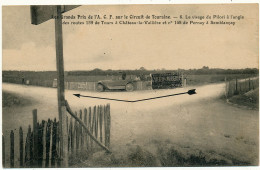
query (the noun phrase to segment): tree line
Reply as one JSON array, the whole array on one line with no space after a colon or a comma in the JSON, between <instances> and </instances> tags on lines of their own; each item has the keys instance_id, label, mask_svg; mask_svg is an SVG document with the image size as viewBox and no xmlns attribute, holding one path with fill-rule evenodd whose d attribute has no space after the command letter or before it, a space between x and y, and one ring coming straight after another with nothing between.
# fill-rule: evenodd
<instances>
[{"instance_id":1,"label":"tree line","mask_svg":"<svg viewBox=\"0 0 260 170\"><path fill-rule=\"evenodd\" d=\"M104 70L97 68L92 70L78 71L65 71L65 77L76 76L103 76L122 75L120 74L124 73L127 75L146 75L158 73L167 73L172 72L187 75L204 75L225 74L254 74L258 75L259 71L260 70L256 68L234 69L233 69L210 68L206 66L203 67L199 69L177 69L173 70L167 69L160 69L148 70L143 67L139 69L133 70L115 70L107 69L109 70ZM56 71L2 71L2 76L5 77L27 77L36 78L43 77L56 78L57 74Z\"/></svg>"},{"instance_id":2,"label":"tree line","mask_svg":"<svg viewBox=\"0 0 260 170\"><path fill-rule=\"evenodd\" d=\"M69 75L119 75L123 73L125 73L128 75L145 75L159 73L165 73L172 72L184 74L188 75L215 74L258 74L259 70L260 69L255 68L235 69L226 69L214 68L210 68L206 66L203 67L199 69L180 69L170 70L166 69L148 70L143 67L139 68L141 69L131 70L110 70L112 69L106 70L99 69L97 68L92 70L86 71L70 71L66 74Z\"/></svg>"}]
</instances>

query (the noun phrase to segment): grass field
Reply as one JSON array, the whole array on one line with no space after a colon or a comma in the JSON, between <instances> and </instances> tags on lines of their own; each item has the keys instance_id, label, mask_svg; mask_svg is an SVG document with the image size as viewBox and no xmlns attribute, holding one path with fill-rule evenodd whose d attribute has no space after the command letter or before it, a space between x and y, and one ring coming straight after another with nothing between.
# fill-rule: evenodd
<instances>
[{"instance_id":1,"label":"grass field","mask_svg":"<svg viewBox=\"0 0 260 170\"><path fill-rule=\"evenodd\" d=\"M244 106L254 109L259 109L259 88L253 90L251 90L248 92L244 94L240 94L236 95L233 96L228 99L229 101L230 102L236 104L240 106Z\"/></svg>"},{"instance_id":2,"label":"grass field","mask_svg":"<svg viewBox=\"0 0 260 170\"><path fill-rule=\"evenodd\" d=\"M125 151L125 152L120 151L119 149L111 154L106 154L103 150L90 155L87 153L82 152L75 158L70 159L70 167L80 168L89 167L196 167L207 166L211 167L222 166L247 166L251 164L250 162L244 161L237 159L230 155L216 152L214 149L205 151L202 151L201 149L174 143L170 140L160 141L162 140L153 140L144 146L139 145L134 143L128 144L123 148L119 148Z\"/></svg>"},{"instance_id":3,"label":"grass field","mask_svg":"<svg viewBox=\"0 0 260 170\"><path fill-rule=\"evenodd\" d=\"M12 107L27 106L32 104L32 101L30 99L26 98L23 96L18 95L13 93L3 91L2 94L2 106L3 108L8 107Z\"/></svg>"}]
</instances>

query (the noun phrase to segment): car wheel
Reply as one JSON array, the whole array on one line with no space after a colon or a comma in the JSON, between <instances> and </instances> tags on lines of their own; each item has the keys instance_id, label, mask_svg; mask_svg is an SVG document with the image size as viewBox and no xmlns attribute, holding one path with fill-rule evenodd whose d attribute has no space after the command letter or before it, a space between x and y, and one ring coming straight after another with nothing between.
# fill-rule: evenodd
<instances>
[{"instance_id":1,"label":"car wheel","mask_svg":"<svg viewBox=\"0 0 260 170\"><path fill-rule=\"evenodd\" d=\"M97 87L97 91L100 92L104 91L104 86L102 84L98 84Z\"/></svg>"},{"instance_id":2,"label":"car wheel","mask_svg":"<svg viewBox=\"0 0 260 170\"><path fill-rule=\"evenodd\" d=\"M132 83L128 83L126 86L126 91L133 91L134 89L134 87Z\"/></svg>"}]
</instances>

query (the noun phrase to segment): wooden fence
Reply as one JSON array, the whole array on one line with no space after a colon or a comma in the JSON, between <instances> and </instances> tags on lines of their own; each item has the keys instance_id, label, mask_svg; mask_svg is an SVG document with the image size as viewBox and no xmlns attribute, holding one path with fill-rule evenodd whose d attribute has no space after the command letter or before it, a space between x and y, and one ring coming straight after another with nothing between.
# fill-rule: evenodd
<instances>
[{"instance_id":1,"label":"wooden fence","mask_svg":"<svg viewBox=\"0 0 260 170\"><path fill-rule=\"evenodd\" d=\"M98 82L65 82L65 89L72 90L77 90L92 91L96 91L97 83ZM43 80L35 79L29 80L26 79L24 83L25 85L28 80L28 84L28 85L39 86L48 87L52 87L56 88L57 86L57 81L55 80ZM150 90L152 89L151 82L149 81L136 81L138 82L134 82L134 86L135 90ZM23 84L21 79L18 78L14 79L8 78L6 78L2 81L5 82L19 84Z\"/></svg>"},{"instance_id":2,"label":"wooden fence","mask_svg":"<svg viewBox=\"0 0 260 170\"><path fill-rule=\"evenodd\" d=\"M15 137L13 129L10 133L10 148L7 149L4 134L2 137L2 159L3 167L8 168L19 168L17 167L23 168L28 167L32 168L49 167L60 167L60 153L59 126L59 122L55 120L57 119L45 121L39 122L37 120L37 111L36 108L33 112L33 127L29 126L26 132L20 126L19 132L19 136ZM111 124L110 109L110 105L101 105L87 108L86 107L83 111L81 110L76 114L85 124L93 135L103 144L107 147L111 146L110 145L110 134ZM82 151L93 152L100 149L96 143L87 135L82 127L76 120L69 116L67 116L68 145L68 153L71 155L76 155ZM15 150L14 143L18 141L18 150ZM19 152L19 154L15 154L15 152Z\"/></svg>"},{"instance_id":3,"label":"wooden fence","mask_svg":"<svg viewBox=\"0 0 260 170\"><path fill-rule=\"evenodd\" d=\"M65 82L65 89L74 90L81 90L92 91L96 91L97 83L98 82Z\"/></svg>"},{"instance_id":4,"label":"wooden fence","mask_svg":"<svg viewBox=\"0 0 260 170\"><path fill-rule=\"evenodd\" d=\"M231 81L227 81L226 84L226 97L228 98L233 96L234 95L243 94L251 90L253 90L259 87L259 79L257 78L247 78L249 79L244 79L240 80L236 79Z\"/></svg>"}]
</instances>

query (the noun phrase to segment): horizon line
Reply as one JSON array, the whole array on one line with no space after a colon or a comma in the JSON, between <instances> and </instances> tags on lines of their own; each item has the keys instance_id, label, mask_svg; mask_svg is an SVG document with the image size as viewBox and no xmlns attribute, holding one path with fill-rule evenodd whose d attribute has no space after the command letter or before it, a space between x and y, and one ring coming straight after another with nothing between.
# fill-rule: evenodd
<instances>
[{"instance_id":1,"label":"horizon line","mask_svg":"<svg viewBox=\"0 0 260 170\"><path fill-rule=\"evenodd\" d=\"M139 69L109 69L93 68L95 69L83 70L64 70L64 72L75 71L92 71L96 69L99 69L103 71L113 70L111 71L126 70L132 71L141 70ZM159 69L160 68L156 69L146 69L142 71L163 71L180 70L190 70L203 69L203 67L201 68L195 68L185 69L181 68L175 69L161 69L163 68ZM258 69L260 68L252 67L246 67L244 68L208 68L209 70L212 69L216 69L229 70L233 70L250 69ZM28 71L41 72L56 71L58 70L13 70L9 69L11 70L2 70L2 72L5 71Z\"/></svg>"}]
</instances>

